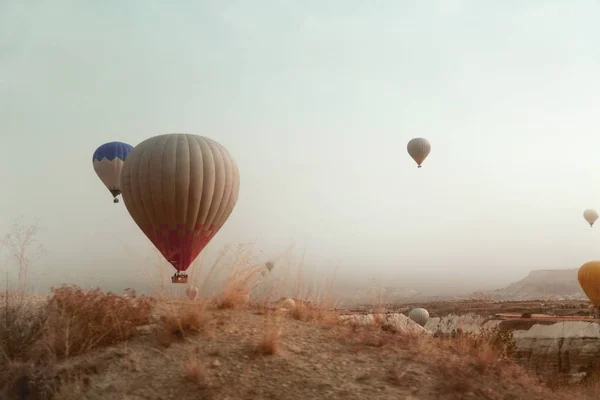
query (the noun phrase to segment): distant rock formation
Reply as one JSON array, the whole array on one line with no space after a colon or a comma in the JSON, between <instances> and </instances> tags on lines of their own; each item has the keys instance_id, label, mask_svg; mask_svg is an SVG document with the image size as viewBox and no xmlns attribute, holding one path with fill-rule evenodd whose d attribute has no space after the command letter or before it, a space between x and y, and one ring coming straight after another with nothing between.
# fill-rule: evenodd
<instances>
[{"instance_id":1,"label":"distant rock formation","mask_svg":"<svg viewBox=\"0 0 600 400\"><path fill-rule=\"evenodd\" d=\"M532 270L527 277L504 288L487 293L492 300L510 300L515 301L538 300L584 300L587 298L580 287L577 278L577 273L578 269L559 269L555 270ZM480 298L483 294L479 291L476 297Z\"/></svg>"}]
</instances>

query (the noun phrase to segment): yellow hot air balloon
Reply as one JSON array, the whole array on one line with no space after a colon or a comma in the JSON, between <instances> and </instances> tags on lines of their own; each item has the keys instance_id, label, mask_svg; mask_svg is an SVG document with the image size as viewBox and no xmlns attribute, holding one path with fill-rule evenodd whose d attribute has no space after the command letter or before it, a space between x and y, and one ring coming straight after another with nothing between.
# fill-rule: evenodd
<instances>
[{"instance_id":1,"label":"yellow hot air balloon","mask_svg":"<svg viewBox=\"0 0 600 400\"><path fill-rule=\"evenodd\" d=\"M590 261L581 266L578 271L578 280L581 287L594 306L599 308L600 304L600 261Z\"/></svg>"},{"instance_id":2,"label":"yellow hot air balloon","mask_svg":"<svg viewBox=\"0 0 600 400\"><path fill-rule=\"evenodd\" d=\"M413 138L408 142L407 146L407 150L409 154L417 164L420 169L421 165L430 153L431 146L428 140L424 138Z\"/></svg>"},{"instance_id":3,"label":"yellow hot air balloon","mask_svg":"<svg viewBox=\"0 0 600 400\"><path fill-rule=\"evenodd\" d=\"M595 210L591 209L585 209L583 213L584 218L590 225L591 228L595 222L598 218L599 216L597 212Z\"/></svg>"},{"instance_id":4,"label":"yellow hot air balloon","mask_svg":"<svg viewBox=\"0 0 600 400\"><path fill-rule=\"evenodd\" d=\"M238 198L240 179L237 165L225 148L213 140L198 135L174 133L156 136L144 141L134 148L128 156L122 171L122 196L127 209L139 227L177 271L172 278L172 283L188 283L185 271L225 223L233 210Z\"/></svg>"}]
</instances>

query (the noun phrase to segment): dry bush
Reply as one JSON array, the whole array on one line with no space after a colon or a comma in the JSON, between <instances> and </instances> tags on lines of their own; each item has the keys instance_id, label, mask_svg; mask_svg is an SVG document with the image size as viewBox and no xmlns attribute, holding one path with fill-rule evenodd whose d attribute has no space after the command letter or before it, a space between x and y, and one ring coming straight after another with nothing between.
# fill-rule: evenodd
<instances>
[{"instance_id":1,"label":"dry bush","mask_svg":"<svg viewBox=\"0 0 600 400\"><path fill-rule=\"evenodd\" d=\"M563 398L575 398L579 400L595 400L600 398L600 362L596 361L590 366L584 379L577 383L569 383L568 377L564 375L551 377L546 384L549 387Z\"/></svg>"},{"instance_id":2,"label":"dry bush","mask_svg":"<svg viewBox=\"0 0 600 400\"><path fill-rule=\"evenodd\" d=\"M286 315L290 318L304 322L313 322L317 323L323 327L330 329L338 326L341 324L339 316L337 312L325 308L313 306L305 303L297 302L295 307L287 311Z\"/></svg>"},{"instance_id":3,"label":"dry bush","mask_svg":"<svg viewBox=\"0 0 600 400\"><path fill-rule=\"evenodd\" d=\"M260 340L255 349L256 353L262 355L274 355L279 352L280 340L280 333L278 329L274 328L264 332Z\"/></svg>"},{"instance_id":4,"label":"dry bush","mask_svg":"<svg viewBox=\"0 0 600 400\"><path fill-rule=\"evenodd\" d=\"M183 375L185 379L196 384L199 388L204 389L208 387L207 377L207 373L205 365L195 356L191 356L183 365Z\"/></svg>"},{"instance_id":5,"label":"dry bush","mask_svg":"<svg viewBox=\"0 0 600 400\"><path fill-rule=\"evenodd\" d=\"M461 398L479 386L482 376L486 375L498 381L507 381L518 382L525 386L538 385L519 367L514 364L509 358L515 351L515 344L510 331L495 328L488 330L484 330L480 333L463 333L460 329L454 337L446 338L424 338L420 351L434 359L436 371L442 378L437 385L437 390L444 393L451 398Z\"/></svg>"},{"instance_id":6,"label":"dry bush","mask_svg":"<svg viewBox=\"0 0 600 400\"><path fill-rule=\"evenodd\" d=\"M236 287L227 282L221 296L217 301L217 307L221 309L225 309L242 308L248 303L249 299L249 294L248 290L242 287Z\"/></svg>"},{"instance_id":7,"label":"dry bush","mask_svg":"<svg viewBox=\"0 0 600 400\"><path fill-rule=\"evenodd\" d=\"M77 359L71 364L48 363L46 364L18 361L7 363L0 371L0 398L5 399L19 398L24 399L41 400L63 398L72 392L74 384L89 385L91 375L99 373L103 369L112 361L111 357L104 356L102 357Z\"/></svg>"},{"instance_id":8,"label":"dry bush","mask_svg":"<svg viewBox=\"0 0 600 400\"><path fill-rule=\"evenodd\" d=\"M28 356L33 345L38 342L43 332L43 328L46 322L46 314L41 306L35 302L32 298L21 292L12 292L6 291L1 298L0 313L0 367L9 361L16 360L25 360Z\"/></svg>"},{"instance_id":9,"label":"dry bush","mask_svg":"<svg viewBox=\"0 0 600 400\"><path fill-rule=\"evenodd\" d=\"M207 326L209 319L203 304L184 304L178 307L172 307L162 310L159 320L159 328L157 334L157 338L161 346L168 347L174 343L182 341L186 338L204 332Z\"/></svg>"},{"instance_id":10,"label":"dry bush","mask_svg":"<svg viewBox=\"0 0 600 400\"><path fill-rule=\"evenodd\" d=\"M18 284L19 290L24 291L27 285L27 278L28 270L33 259L44 253L46 249L41 245L36 245L36 235L40 229L40 225L37 221L33 224L25 225L21 217L14 219L9 229L9 232L0 238L0 247L6 249L10 258L17 263L18 279Z\"/></svg>"},{"instance_id":11,"label":"dry bush","mask_svg":"<svg viewBox=\"0 0 600 400\"><path fill-rule=\"evenodd\" d=\"M277 315L274 319L269 314L265 318L265 325L262 336L259 341L256 345L254 349L255 354L260 355L274 355L278 353L281 342L281 334L279 320Z\"/></svg>"},{"instance_id":12,"label":"dry bush","mask_svg":"<svg viewBox=\"0 0 600 400\"><path fill-rule=\"evenodd\" d=\"M515 353L516 347L511 331L504 330L497 328L483 330L479 333L465 333L459 330L453 338L440 339L451 352L461 357L463 361L472 364L481 374L489 369L497 366L509 359Z\"/></svg>"},{"instance_id":13,"label":"dry bush","mask_svg":"<svg viewBox=\"0 0 600 400\"><path fill-rule=\"evenodd\" d=\"M47 318L44 331L43 342L52 355L58 358L64 358L81 354L95 348L108 346L129 339L138 333L137 327L149 324L154 302L151 298L143 296L134 300L126 299L111 293L104 293L97 289L86 291L76 286L71 287L63 285L61 288L52 288L52 295L46 307Z\"/></svg>"}]
</instances>

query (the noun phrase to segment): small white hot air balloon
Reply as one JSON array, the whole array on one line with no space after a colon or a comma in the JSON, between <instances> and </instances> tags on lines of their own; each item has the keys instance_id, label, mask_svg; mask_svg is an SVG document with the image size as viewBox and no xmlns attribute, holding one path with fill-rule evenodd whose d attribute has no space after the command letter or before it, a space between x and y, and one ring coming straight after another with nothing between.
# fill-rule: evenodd
<instances>
[{"instance_id":1,"label":"small white hot air balloon","mask_svg":"<svg viewBox=\"0 0 600 400\"><path fill-rule=\"evenodd\" d=\"M113 196L113 203L119 203L117 197L121 192L121 175L124 163L129 153L133 150L133 146L122 142L110 142L104 144L97 148L93 155L93 168L98 176Z\"/></svg>"},{"instance_id":2,"label":"small white hot air balloon","mask_svg":"<svg viewBox=\"0 0 600 400\"><path fill-rule=\"evenodd\" d=\"M424 138L413 138L408 142L407 146L407 150L409 154L417 164L420 169L421 165L428 156L431 150L431 146L428 140Z\"/></svg>"},{"instance_id":3,"label":"small white hot air balloon","mask_svg":"<svg viewBox=\"0 0 600 400\"><path fill-rule=\"evenodd\" d=\"M269 272L271 272L274 266L274 263L270 261L267 261L265 265Z\"/></svg>"},{"instance_id":4,"label":"small white hot air balloon","mask_svg":"<svg viewBox=\"0 0 600 400\"><path fill-rule=\"evenodd\" d=\"M590 225L591 228L595 222L599 217L598 213L595 210L591 209L587 209L583 212L583 217Z\"/></svg>"},{"instance_id":5,"label":"small white hot air balloon","mask_svg":"<svg viewBox=\"0 0 600 400\"><path fill-rule=\"evenodd\" d=\"M289 310L290 309L292 309L296 307L296 303L293 298L288 298L282 303L282 307Z\"/></svg>"},{"instance_id":6,"label":"small white hot air balloon","mask_svg":"<svg viewBox=\"0 0 600 400\"><path fill-rule=\"evenodd\" d=\"M429 314L428 311L422 308L416 308L412 310L411 310L408 316L409 318L421 326L425 326L429 318Z\"/></svg>"},{"instance_id":7,"label":"small white hot air balloon","mask_svg":"<svg viewBox=\"0 0 600 400\"><path fill-rule=\"evenodd\" d=\"M195 286L188 286L186 289L186 294L188 298L192 301L195 301L197 298L199 291L199 289Z\"/></svg>"}]
</instances>

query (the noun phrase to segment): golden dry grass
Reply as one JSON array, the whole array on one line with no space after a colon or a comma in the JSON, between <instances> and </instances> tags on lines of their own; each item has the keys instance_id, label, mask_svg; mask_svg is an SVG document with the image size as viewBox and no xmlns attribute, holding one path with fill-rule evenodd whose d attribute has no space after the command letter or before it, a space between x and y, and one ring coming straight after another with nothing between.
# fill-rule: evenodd
<instances>
[{"instance_id":1,"label":"golden dry grass","mask_svg":"<svg viewBox=\"0 0 600 400\"><path fill-rule=\"evenodd\" d=\"M255 353L259 355L275 355L279 352L281 343L281 329L277 320L278 319L272 320L268 314L267 317L265 327L259 340L254 349Z\"/></svg>"},{"instance_id":2,"label":"golden dry grass","mask_svg":"<svg viewBox=\"0 0 600 400\"><path fill-rule=\"evenodd\" d=\"M47 317L41 344L55 357L64 358L84 353L96 348L109 346L129 339L137 334L137 327L149 324L154 302L152 298L145 296L139 298L129 299L110 293L103 293L100 289L84 290L76 286L64 286L52 289L52 294L44 310Z\"/></svg>"},{"instance_id":3,"label":"golden dry grass","mask_svg":"<svg viewBox=\"0 0 600 400\"><path fill-rule=\"evenodd\" d=\"M163 308L159 313L159 320L157 334L157 340L163 347L168 347L174 343L183 341L188 337L202 333L206 330L209 319L207 315L203 304L188 304L184 303L178 307L171 305Z\"/></svg>"},{"instance_id":4,"label":"golden dry grass","mask_svg":"<svg viewBox=\"0 0 600 400\"><path fill-rule=\"evenodd\" d=\"M198 388L203 389L208 387L207 377L207 373L205 364L194 355L189 358L183 365L183 375L185 379L195 384Z\"/></svg>"}]
</instances>

